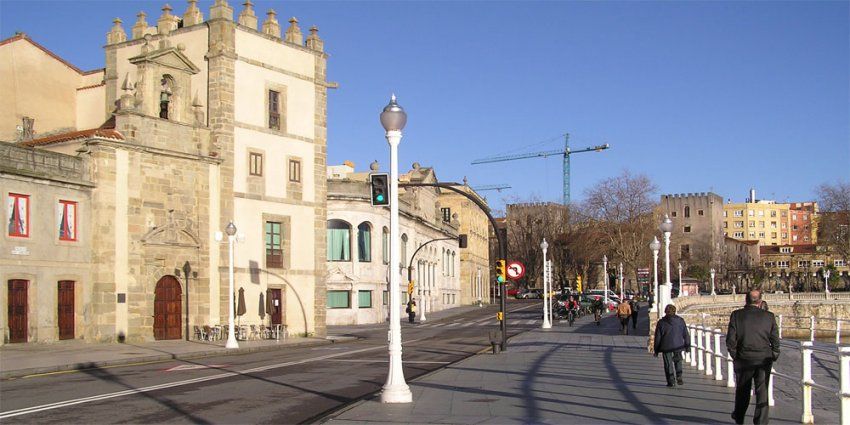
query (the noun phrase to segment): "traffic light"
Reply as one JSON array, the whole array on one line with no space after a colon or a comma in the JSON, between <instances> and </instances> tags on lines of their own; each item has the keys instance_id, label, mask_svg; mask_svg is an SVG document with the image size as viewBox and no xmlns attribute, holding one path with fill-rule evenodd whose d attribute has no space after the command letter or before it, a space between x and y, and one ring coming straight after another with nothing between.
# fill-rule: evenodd
<instances>
[{"instance_id":1,"label":"traffic light","mask_svg":"<svg viewBox=\"0 0 850 425\"><path fill-rule=\"evenodd\" d=\"M582 279L580 275L577 275L576 278L576 291L580 293L583 292L582 289Z\"/></svg>"},{"instance_id":2,"label":"traffic light","mask_svg":"<svg viewBox=\"0 0 850 425\"><path fill-rule=\"evenodd\" d=\"M385 206L389 205L389 176L385 173L375 173L370 175L371 189L371 204L374 206Z\"/></svg>"},{"instance_id":3,"label":"traffic light","mask_svg":"<svg viewBox=\"0 0 850 425\"><path fill-rule=\"evenodd\" d=\"M499 283L502 283L506 281L506 261L501 259L496 261L496 278Z\"/></svg>"},{"instance_id":4,"label":"traffic light","mask_svg":"<svg viewBox=\"0 0 850 425\"><path fill-rule=\"evenodd\" d=\"M409 295L413 293L414 289L414 281L409 281L411 282L408 282L407 292Z\"/></svg>"}]
</instances>

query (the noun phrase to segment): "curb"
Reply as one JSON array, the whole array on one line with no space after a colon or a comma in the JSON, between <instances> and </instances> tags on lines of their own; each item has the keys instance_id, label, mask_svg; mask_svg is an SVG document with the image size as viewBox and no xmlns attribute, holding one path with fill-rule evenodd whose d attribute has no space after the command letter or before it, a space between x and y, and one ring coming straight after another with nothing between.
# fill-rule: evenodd
<instances>
[{"instance_id":1,"label":"curb","mask_svg":"<svg viewBox=\"0 0 850 425\"><path fill-rule=\"evenodd\" d=\"M33 375L60 372L78 371L88 369L119 366L143 363L151 363L175 360L184 360L218 356L227 356L272 351L289 348L297 348L326 345L354 341L359 339L355 337L335 336L324 339L313 339L281 345L272 345L241 348L233 350L207 350L178 354L163 354L112 360L106 360L94 362L87 362L4 371L0 371L0 380L5 380Z\"/></svg>"}]
</instances>

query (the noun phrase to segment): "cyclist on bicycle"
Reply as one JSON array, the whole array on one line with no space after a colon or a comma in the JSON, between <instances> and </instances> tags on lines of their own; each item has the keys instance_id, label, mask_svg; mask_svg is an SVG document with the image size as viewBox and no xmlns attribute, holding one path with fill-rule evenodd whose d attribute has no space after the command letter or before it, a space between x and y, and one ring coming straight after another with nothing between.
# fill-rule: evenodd
<instances>
[{"instance_id":1,"label":"cyclist on bicycle","mask_svg":"<svg viewBox=\"0 0 850 425\"><path fill-rule=\"evenodd\" d=\"M567 309L569 323L571 327L573 322L576 316L579 312L580 306L578 302L571 294L565 304L565 308Z\"/></svg>"},{"instance_id":2,"label":"cyclist on bicycle","mask_svg":"<svg viewBox=\"0 0 850 425\"><path fill-rule=\"evenodd\" d=\"M596 296L593 301L591 307L593 311L595 319L596 324L599 325L602 312L604 308L603 303L600 296Z\"/></svg>"}]
</instances>

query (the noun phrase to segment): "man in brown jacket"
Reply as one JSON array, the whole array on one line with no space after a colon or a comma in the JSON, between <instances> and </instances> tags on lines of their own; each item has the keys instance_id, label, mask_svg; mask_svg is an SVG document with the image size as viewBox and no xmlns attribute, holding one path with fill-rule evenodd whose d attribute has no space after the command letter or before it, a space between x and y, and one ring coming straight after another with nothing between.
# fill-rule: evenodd
<instances>
[{"instance_id":1,"label":"man in brown jacket","mask_svg":"<svg viewBox=\"0 0 850 425\"><path fill-rule=\"evenodd\" d=\"M623 334L628 334L628 325L632 312L632 310L628 302L621 302L617 308L617 315L620 320L621 324L621 330Z\"/></svg>"}]
</instances>

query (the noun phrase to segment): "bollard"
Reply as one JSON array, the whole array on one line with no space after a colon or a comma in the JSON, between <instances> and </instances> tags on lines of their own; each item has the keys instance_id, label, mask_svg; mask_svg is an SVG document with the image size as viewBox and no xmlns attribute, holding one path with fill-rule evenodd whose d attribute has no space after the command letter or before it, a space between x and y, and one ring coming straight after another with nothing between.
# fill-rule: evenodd
<instances>
[{"instance_id":1,"label":"bollard","mask_svg":"<svg viewBox=\"0 0 850 425\"><path fill-rule=\"evenodd\" d=\"M696 351L697 347L696 346L696 330L695 326L691 325L691 331L689 332L690 344L691 348L690 349L690 363L691 367L695 367L697 362L696 357L697 352Z\"/></svg>"},{"instance_id":2,"label":"bollard","mask_svg":"<svg viewBox=\"0 0 850 425\"><path fill-rule=\"evenodd\" d=\"M815 337L815 316L810 316L810 341L814 343Z\"/></svg>"},{"instance_id":3,"label":"bollard","mask_svg":"<svg viewBox=\"0 0 850 425\"><path fill-rule=\"evenodd\" d=\"M719 381L723 379L722 372L722 358L720 341L721 333L721 329L716 328L714 337L715 337L714 351L715 363L715 380Z\"/></svg>"},{"instance_id":4,"label":"bollard","mask_svg":"<svg viewBox=\"0 0 850 425\"><path fill-rule=\"evenodd\" d=\"M782 339L783 327L783 315L780 314L778 317L778 329L779 339Z\"/></svg>"},{"instance_id":5,"label":"bollard","mask_svg":"<svg viewBox=\"0 0 850 425\"><path fill-rule=\"evenodd\" d=\"M850 347L839 347L840 367L840 421L841 425L850 425Z\"/></svg>"},{"instance_id":6,"label":"bollard","mask_svg":"<svg viewBox=\"0 0 850 425\"><path fill-rule=\"evenodd\" d=\"M712 330L706 326L705 333L705 345L706 349L705 354L705 375L709 376L713 375L712 366L713 361L712 336Z\"/></svg>"},{"instance_id":7,"label":"bollard","mask_svg":"<svg viewBox=\"0 0 850 425\"><path fill-rule=\"evenodd\" d=\"M836 345L840 345L841 324L841 320L837 319L836 322L836 326L835 343Z\"/></svg>"},{"instance_id":8,"label":"bollard","mask_svg":"<svg viewBox=\"0 0 850 425\"><path fill-rule=\"evenodd\" d=\"M775 406L774 391L774 383L773 374L775 373L775 369L771 367L771 375L768 380L768 405L771 406Z\"/></svg>"},{"instance_id":9,"label":"bollard","mask_svg":"<svg viewBox=\"0 0 850 425\"><path fill-rule=\"evenodd\" d=\"M702 325L697 325L697 366L698 370L705 370L704 361L704 352L705 354L703 343L704 338L703 337L703 329Z\"/></svg>"},{"instance_id":10,"label":"bollard","mask_svg":"<svg viewBox=\"0 0 850 425\"><path fill-rule=\"evenodd\" d=\"M489 331L489 335L490 345L491 343L492 354L497 354L498 352L498 347L500 342L498 338L497 333L493 331Z\"/></svg>"},{"instance_id":11,"label":"bollard","mask_svg":"<svg viewBox=\"0 0 850 425\"><path fill-rule=\"evenodd\" d=\"M734 364L731 355L727 353L727 388L735 388L734 369Z\"/></svg>"},{"instance_id":12,"label":"bollard","mask_svg":"<svg viewBox=\"0 0 850 425\"><path fill-rule=\"evenodd\" d=\"M802 415L801 422L805 424L810 424L814 423L814 420L812 412L812 382L811 372L812 342L808 341L801 342L802 366L802 378L801 382L802 388L802 395L801 399L802 403Z\"/></svg>"}]
</instances>

